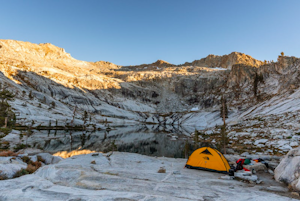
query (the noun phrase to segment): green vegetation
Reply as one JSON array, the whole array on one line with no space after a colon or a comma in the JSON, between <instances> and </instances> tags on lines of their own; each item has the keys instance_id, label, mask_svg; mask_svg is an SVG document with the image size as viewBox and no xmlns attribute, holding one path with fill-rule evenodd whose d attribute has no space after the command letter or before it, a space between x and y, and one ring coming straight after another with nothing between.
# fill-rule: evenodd
<instances>
[{"instance_id":1,"label":"green vegetation","mask_svg":"<svg viewBox=\"0 0 300 201\"><path fill-rule=\"evenodd\" d=\"M13 177L15 178L25 175L30 173L25 169L20 169L22 170L17 171Z\"/></svg>"},{"instance_id":2,"label":"green vegetation","mask_svg":"<svg viewBox=\"0 0 300 201\"><path fill-rule=\"evenodd\" d=\"M0 132L2 132L6 135L12 130L9 128L0 128Z\"/></svg>"},{"instance_id":3,"label":"green vegetation","mask_svg":"<svg viewBox=\"0 0 300 201\"><path fill-rule=\"evenodd\" d=\"M14 148L14 149L16 152L27 147L25 144L17 144Z\"/></svg>"},{"instance_id":4,"label":"green vegetation","mask_svg":"<svg viewBox=\"0 0 300 201\"><path fill-rule=\"evenodd\" d=\"M84 124L87 120L88 118L88 114L85 110L84 113L82 117L82 119L84 122Z\"/></svg>"},{"instance_id":5,"label":"green vegetation","mask_svg":"<svg viewBox=\"0 0 300 201\"><path fill-rule=\"evenodd\" d=\"M40 161L36 161L36 162L31 161L29 157L24 157L26 156L22 157L22 159L26 164L27 162L27 167L26 169L22 169L16 172L14 176L12 177L14 178L22 176L27 174L31 174L35 172L36 170L42 166L41 162Z\"/></svg>"},{"instance_id":6,"label":"green vegetation","mask_svg":"<svg viewBox=\"0 0 300 201\"><path fill-rule=\"evenodd\" d=\"M188 139L187 139L184 146L184 152L185 158L188 158L189 157L190 147L190 143L189 145Z\"/></svg>"},{"instance_id":7,"label":"green vegetation","mask_svg":"<svg viewBox=\"0 0 300 201\"><path fill-rule=\"evenodd\" d=\"M221 104L220 113L220 117L223 118L223 114L225 113L225 118L228 118L228 114L227 101L226 100L222 95L221 100Z\"/></svg>"},{"instance_id":8,"label":"green vegetation","mask_svg":"<svg viewBox=\"0 0 300 201\"><path fill-rule=\"evenodd\" d=\"M31 101L33 98L32 92L31 90L28 96Z\"/></svg>"},{"instance_id":9,"label":"green vegetation","mask_svg":"<svg viewBox=\"0 0 300 201\"><path fill-rule=\"evenodd\" d=\"M0 130L0 131L6 133L4 134L8 134L10 131L12 127L14 127L16 121L16 117L14 113L11 109L11 107L7 101L9 101L13 99L14 98L14 94L7 90L3 89L0 92L0 127L4 127L5 128ZM2 88L1 86L0 84L0 88Z\"/></svg>"},{"instance_id":10,"label":"green vegetation","mask_svg":"<svg viewBox=\"0 0 300 201\"><path fill-rule=\"evenodd\" d=\"M221 128L220 136L220 140L217 142L220 142L216 144L218 150L224 150L222 151L224 155L225 153L226 155L226 146L228 143L229 142L226 130L226 124L224 124Z\"/></svg>"},{"instance_id":11,"label":"green vegetation","mask_svg":"<svg viewBox=\"0 0 300 201\"><path fill-rule=\"evenodd\" d=\"M195 129L194 136L194 140L195 146L194 144L196 150L198 148L199 134L199 133L197 129Z\"/></svg>"}]
</instances>

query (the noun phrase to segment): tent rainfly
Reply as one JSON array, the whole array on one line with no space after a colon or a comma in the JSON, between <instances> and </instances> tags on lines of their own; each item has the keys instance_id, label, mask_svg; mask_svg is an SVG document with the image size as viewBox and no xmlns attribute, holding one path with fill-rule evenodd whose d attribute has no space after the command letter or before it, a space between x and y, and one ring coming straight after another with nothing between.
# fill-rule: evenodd
<instances>
[{"instance_id":1,"label":"tent rainfly","mask_svg":"<svg viewBox=\"0 0 300 201\"><path fill-rule=\"evenodd\" d=\"M203 147L194 151L190 156L187 162L185 167L193 169L205 170L215 172L225 173L229 173L230 167L227 160L225 158L218 150L208 147Z\"/></svg>"}]
</instances>

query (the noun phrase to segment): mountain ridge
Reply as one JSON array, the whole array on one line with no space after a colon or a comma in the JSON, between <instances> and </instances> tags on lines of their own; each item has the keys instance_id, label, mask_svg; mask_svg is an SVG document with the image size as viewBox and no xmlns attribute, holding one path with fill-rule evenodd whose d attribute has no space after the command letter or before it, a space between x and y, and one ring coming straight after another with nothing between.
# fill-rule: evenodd
<instances>
[{"instance_id":1,"label":"mountain ridge","mask_svg":"<svg viewBox=\"0 0 300 201\"><path fill-rule=\"evenodd\" d=\"M211 67L219 67L226 68L230 69L234 64L242 64L251 65L257 67L263 64L263 62L255 59L250 56L243 53L235 52L229 53L231 54L221 56L210 54L206 57L190 62L186 62L183 64L176 65L162 60L158 60L150 64L145 64L125 66L118 65L107 61L103 61L89 62L83 61L87 66L92 65L100 68L101 69L110 68L112 69L129 68L160 67L175 67L188 66ZM56 46L50 43L44 43L36 44L28 42L19 41L13 40L8 40L0 39L1 47L0 49L2 54L2 59L4 56L11 59L15 59L17 57L21 60L25 60L30 61L35 60L29 56L30 54L37 58L47 60L58 61L56 60L81 61L74 58L62 48Z\"/></svg>"},{"instance_id":2,"label":"mountain ridge","mask_svg":"<svg viewBox=\"0 0 300 201\"><path fill-rule=\"evenodd\" d=\"M97 128L105 129L109 123L110 127L138 125L147 130L147 126L154 126L154 130L172 133L182 133L188 137L196 128L204 132L213 133L219 132L219 125L224 124L219 114L223 97L226 101L228 112L228 131L234 136L241 132L251 133L251 140L257 140L256 136L271 136L268 146L272 147L275 153L279 151L288 151L291 146L296 146L289 133L295 135L299 132L300 112L300 59L295 57L279 56L277 62L265 63L258 66L248 64L254 61L240 53L233 53L229 56L211 56L207 59L197 62L209 67L188 65L184 66L146 67L128 69L108 62L99 61L94 63L77 60L65 53L63 49L47 44L40 45L10 41L5 43L0 39L0 84L2 88L12 92L16 98L12 101L8 101L12 109L17 115L16 120L18 125L36 128L56 124L62 127L67 127L72 122L79 127L85 124L85 115L89 117L89 124ZM239 139L232 142L231 147L236 150L255 149L263 149L266 153L271 147L263 147L259 144L242 144L249 143L249 138L241 138L233 137ZM163 61L158 61L155 65L169 65ZM28 47L21 47L24 43ZM283 131L285 136L280 136Z\"/></svg>"}]
</instances>

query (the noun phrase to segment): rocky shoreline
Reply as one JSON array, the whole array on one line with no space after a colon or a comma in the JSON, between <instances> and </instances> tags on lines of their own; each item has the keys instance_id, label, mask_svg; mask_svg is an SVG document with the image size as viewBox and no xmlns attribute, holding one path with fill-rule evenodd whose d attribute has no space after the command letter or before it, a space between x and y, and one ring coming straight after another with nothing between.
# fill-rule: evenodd
<instances>
[{"instance_id":1,"label":"rocky shoreline","mask_svg":"<svg viewBox=\"0 0 300 201\"><path fill-rule=\"evenodd\" d=\"M125 199L132 200L224 200L231 199L233 195L236 199L245 200L267 200L272 199L276 200L299 199L295 192L293 195L283 184L275 182L269 172L264 169L257 169L257 174L263 182L259 184L254 184L245 180L240 181L223 178L223 174L188 169L184 168L187 159L180 159L161 157L151 157L137 154L116 152L104 154L102 153L92 153L84 155L74 155L65 159L45 153L34 153L34 149L20 156L0 157L0 169L11 165L18 166L21 170L25 165L20 158L24 156L28 156L34 161L39 156L43 158L44 164L35 173L23 176L13 179L4 180L0 181L0 200L14 200L18 199L33 200L121 200ZM262 157L269 162L279 163L279 158L261 155L257 157ZM229 162L233 162L237 158L242 156L232 155L225 155ZM158 173L161 168L165 169L165 173ZM10 172L18 170L10 168ZM254 154L250 156L256 158Z\"/></svg>"}]
</instances>

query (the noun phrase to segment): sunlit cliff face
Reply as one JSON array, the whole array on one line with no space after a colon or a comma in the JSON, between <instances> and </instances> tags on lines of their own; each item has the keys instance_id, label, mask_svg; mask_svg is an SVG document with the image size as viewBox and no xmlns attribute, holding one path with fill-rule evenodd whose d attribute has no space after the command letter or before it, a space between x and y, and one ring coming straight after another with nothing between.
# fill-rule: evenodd
<instances>
[{"instance_id":1,"label":"sunlit cliff face","mask_svg":"<svg viewBox=\"0 0 300 201\"><path fill-rule=\"evenodd\" d=\"M109 89L113 88L120 89L120 83L124 82L132 82L144 80L162 79L183 76L188 76L199 75L220 70L209 67L214 67L231 68L232 64L245 63L258 67L262 62L254 59L248 55L234 52L229 55L221 56L210 55L206 58L181 65L177 65L171 64L165 61L159 60L151 64L144 64L136 66L119 66L106 61L90 62L80 61L73 58L63 49L48 43L44 44L36 44L25 42L10 40L0 40L0 68L3 73L20 85L20 80L18 80L18 72L33 72L40 76L48 78L66 87L72 88L77 87L83 89L94 90Z\"/></svg>"},{"instance_id":2,"label":"sunlit cliff face","mask_svg":"<svg viewBox=\"0 0 300 201\"><path fill-rule=\"evenodd\" d=\"M62 49L51 44L39 44L9 40L0 40L0 70L6 77L22 87L17 87L20 95L25 90L28 94L30 90L37 93L41 102L48 95L56 101L63 103L68 107L81 104L82 109L95 111L104 110L94 107L105 103L121 109L137 111L146 108L142 111L157 111L165 113L172 112L183 112L196 106L200 108L216 110L220 101L221 94L229 91L229 105L235 97L236 101L232 104L237 105L242 101L244 106L248 107L242 99L246 98L247 104L252 104L248 96L252 96L252 79L258 66L262 63L245 54L234 52L228 55L220 56L211 55L202 59L180 65L176 65L160 60L150 64L143 64L136 66L119 66L106 61L90 62L80 61L73 58ZM241 66L234 68L235 64Z\"/></svg>"},{"instance_id":3,"label":"sunlit cliff face","mask_svg":"<svg viewBox=\"0 0 300 201\"><path fill-rule=\"evenodd\" d=\"M39 45L26 42L7 40L0 40L0 69L5 75L20 85L20 72L33 72L38 75L52 80L57 83L70 88L76 87L83 88L90 90L114 88L120 88L119 84L122 80L115 80L107 77L101 73L99 66L101 64L103 69L105 66L109 67L116 68L116 65L106 62L97 62L95 63L80 61L73 58L61 48L59 48L51 44L41 44Z\"/></svg>"}]
</instances>

